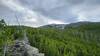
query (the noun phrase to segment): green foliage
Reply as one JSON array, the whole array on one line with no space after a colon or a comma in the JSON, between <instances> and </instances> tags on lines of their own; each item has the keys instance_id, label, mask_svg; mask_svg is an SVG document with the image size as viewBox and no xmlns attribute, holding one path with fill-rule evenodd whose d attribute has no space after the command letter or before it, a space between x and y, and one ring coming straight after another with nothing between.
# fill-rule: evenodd
<instances>
[{"instance_id":1,"label":"green foliage","mask_svg":"<svg viewBox=\"0 0 100 56\"><path fill-rule=\"evenodd\" d=\"M100 39L99 35L94 32L88 31L86 30L88 29L84 29L84 31L76 28L74 29L75 28L72 28L68 29L61 30L57 29L30 29L26 30L28 31L28 34L31 45L36 47L39 48L40 52L46 53L44 54L47 56L100 56ZM98 31L100 34L99 30ZM96 30L95 28L94 30Z\"/></svg>"},{"instance_id":2,"label":"green foliage","mask_svg":"<svg viewBox=\"0 0 100 56\"><path fill-rule=\"evenodd\" d=\"M25 27L21 27L24 29L22 30L26 29L27 35L29 37L29 41L32 46L37 47L40 51L41 52L45 53L45 56L100 56L100 24L98 23L94 24L89 24L83 25L76 27L70 27L62 30L62 29L46 28L45 29L41 28L35 28ZM18 38L19 36L19 38L23 37L23 31L19 30L18 27L19 26L8 26L4 28L2 29L4 30L0 31L0 54L2 54L2 47L4 46L5 42L9 43L10 44L12 43L13 45L14 37L15 32Z\"/></svg>"}]
</instances>

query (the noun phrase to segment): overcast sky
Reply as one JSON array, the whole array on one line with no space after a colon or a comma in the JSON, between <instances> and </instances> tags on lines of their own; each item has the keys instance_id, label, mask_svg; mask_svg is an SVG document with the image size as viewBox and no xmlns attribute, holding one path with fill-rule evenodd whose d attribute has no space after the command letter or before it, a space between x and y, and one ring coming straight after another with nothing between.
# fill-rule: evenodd
<instances>
[{"instance_id":1,"label":"overcast sky","mask_svg":"<svg viewBox=\"0 0 100 56\"><path fill-rule=\"evenodd\" d=\"M18 24L16 19L16 16L19 20L18 21L23 25L35 27L48 24L60 24L71 23L81 21L89 21L100 22L100 0L0 0L0 17L5 19L5 20L8 24L12 24L13 25Z\"/></svg>"}]
</instances>

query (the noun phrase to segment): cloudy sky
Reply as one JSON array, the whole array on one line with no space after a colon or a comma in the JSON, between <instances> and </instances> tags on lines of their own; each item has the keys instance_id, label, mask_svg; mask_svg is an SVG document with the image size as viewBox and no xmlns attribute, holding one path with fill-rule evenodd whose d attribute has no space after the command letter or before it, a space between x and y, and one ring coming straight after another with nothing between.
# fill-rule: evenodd
<instances>
[{"instance_id":1,"label":"cloudy sky","mask_svg":"<svg viewBox=\"0 0 100 56\"><path fill-rule=\"evenodd\" d=\"M35 27L48 24L60 24L71 23L81 21L90 21L97 22L99 21L100 23L100 0L0 0L0 17L5 19L5 21L9 24L13 25L18 24L16 17L17 19L18 17L18 21L21 22L19 23L23 25Z\"/></svg>"}]
</instances>

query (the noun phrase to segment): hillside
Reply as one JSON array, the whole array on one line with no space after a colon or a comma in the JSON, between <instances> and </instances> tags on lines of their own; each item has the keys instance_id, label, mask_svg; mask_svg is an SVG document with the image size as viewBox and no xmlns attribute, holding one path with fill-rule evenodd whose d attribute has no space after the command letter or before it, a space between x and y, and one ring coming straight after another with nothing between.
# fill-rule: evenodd
<instances>
[{"instance_id":1,"label":"hillside","mask_svg":"<svg viewBox=\"0 0 100 56\"><path fill-rule=\"evenodd\" d=\"M3 54L3 48L6 41L9 44L7 45L13 44L13 40L14 42L15 40L13 36L15 33L16 31L17 33L18 38L19 36L19 40L23 35L23 34L22 30L26 30L26 33L27 35L31 46L33 46L39 49L41 51L39 52L45 53L45 56L100 56L100 23L98 22L91 22L87 23L75 23L66 25L65 24L63 29L62 30L60 26L60 29L54 26L53 27L55 28L45 26L45 27L34 28L22 26L5 26L1 24L0 33L0 56ZM59 25L61 26L63 25ZM45 28L46 27L48 28Z\"/></svg>"}]
</instances>

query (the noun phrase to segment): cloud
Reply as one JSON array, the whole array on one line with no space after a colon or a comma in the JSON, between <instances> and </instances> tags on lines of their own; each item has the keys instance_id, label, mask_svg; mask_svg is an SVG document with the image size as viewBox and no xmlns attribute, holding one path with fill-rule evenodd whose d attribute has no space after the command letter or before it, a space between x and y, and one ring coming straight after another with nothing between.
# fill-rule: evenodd
<instances>
[{"instance_id":1,"label":"cloud","mask_svg":"<svg viewBox=\"0 0 100 56\"><path fill-rule=\"evenodd\" d=\"M0 0L0 16L5 16L8 18L4 19L8 22L10 23L8 24L17 24L15 16L16 13L16 15L19 19L20 23L23 25L31 26L35 27L43 25L55 23L56 24L70 23L74 22L83 21L100 21L100 0Z\"/></svg>"},{"instance_id":2,"label":"cloud","mask_svg":"<svg viewBox=\"0 0 100 56\"><path fill-rule=\"evenodd\" d=\"M15 16L16 15L19 19L20 23L23 25L27 25L36 27L42 25L49 24L49 21L52 21L52 23L56 23L56 22L56 21L52 19L53 20L49 20L49 18L43 16L37 12L34 11L28 8L21 5L18 0L14 1L16 0L2 0L2 3L9 8L15 12L15 15L12 15ZM60 22L61 24L60 20L59 22L57 22L58 24ZM16 20L16 18L14 19ZM16 22L16 23L17 23L18 22Z\"/></svg>"},{"instance_id":3,"label":"cloud","mask_svg":"<svg viewBox=\"0 0 100 56\"><path fill-rule=\"evenodd\" d=\"M84 2L84 3L73 7L74 10L72 10L74 15L75 13L78 17L78 21L93 21L98 22L96 21L100 22L100 12L99 14L100 10L100 4L96 4L99 3L100 3L100 1L98 0L93 1L95 0L88 0ZM99 2L98 3L98 1L99 1Z\"/></svg>"}]
</instances>

